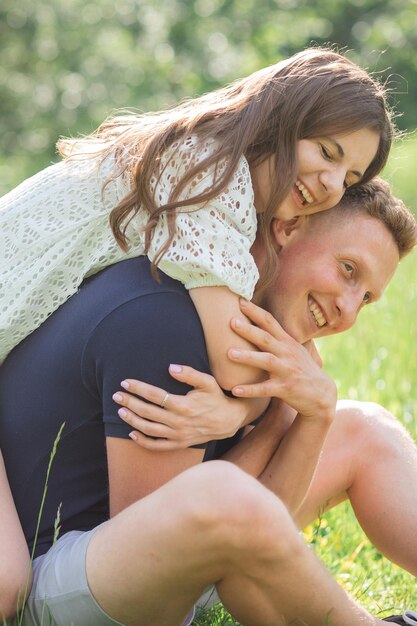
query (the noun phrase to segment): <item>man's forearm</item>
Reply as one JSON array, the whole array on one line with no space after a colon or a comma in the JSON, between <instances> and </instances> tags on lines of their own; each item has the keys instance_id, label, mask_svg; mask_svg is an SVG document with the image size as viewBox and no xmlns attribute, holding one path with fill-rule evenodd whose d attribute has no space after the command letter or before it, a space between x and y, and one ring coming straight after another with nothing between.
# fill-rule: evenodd
<instances>
[{"instance_id":1,"label":"man's forearm","mask_svg":"<svg viewBox=\"0 0 417 626\"><path fill-rule=\"evenodd\" d=\"M246 413L246 416L242 426L246 426L251 424L255 420L265 412L270 402L270 398L264 398L241 398L236 400L242 404Z\"/></svg>"},{"instance_id":2,"label":"man's forearm","mask_svg":"<svg viewBox=\"0 0 417 626\"><path fill-rule=\"evenodd\" d=\"M331 419L305 420L302 416L297 415L288 431L283 438L279 447L259 477L260 481L277 495L284 502L292 516L295 517L305 498L314 475L323 445L332 421Z\"/></svg>"},{"instance_id":3,"label":"man's forearm","mask_svg":"<svg viewBox=\"0 0 417 626\"><path fill-rule=\"evenodd\" d=\"M255 477L259 478L265 470L273 458L281 441L290 427L296 413L288 406L275 399L273 401L274 405L270 407L262 421L258 424L238 443L223 456L223 459L232 462L248 473Z\"/></svg>"},{"instance_id":4,"label":"man's forearm","mask_svg":"<svg viewBox=\"0 0 417 626\"><path fill-rule=\"evenodd\" d=\"M224 456L224 459L234 463L247 472L256 477L285 503L291 513L294 517L304 500L313 477L326 436L332 420L326 416L315 420L307 420L282 402L278 408L275 404L274 410L270 409L264 419Z\"/></svg>"}]
</instances>

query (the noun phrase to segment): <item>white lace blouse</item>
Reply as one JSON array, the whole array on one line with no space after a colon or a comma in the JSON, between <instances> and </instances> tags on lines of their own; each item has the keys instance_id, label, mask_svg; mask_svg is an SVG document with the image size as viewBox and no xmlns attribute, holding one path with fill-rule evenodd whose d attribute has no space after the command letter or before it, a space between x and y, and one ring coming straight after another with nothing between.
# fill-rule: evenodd
<instances>
[{"instance_id":1,"label":"white lace blouse","mask_svg":"<svg viewBox=\"0 0 417 626\"><path fill-rule=\"evenodd\" d=\"M0 363L17 344L35 329L66 300L76 292L83 279L116 262L144 254L144 237L141 231L148 218L146 211L139 211L128 227L129 249L127 253L122 251L114 239L109 223L109 213L130 190L130 178L123 174L102 187L114 165L113 157L107 157L101 165L97 158L65 161L52 165L24 182L0 200ZM253 192L248 163L242 155L232 179L224 191L204 205L183 208L176 216L176 235L158 267L168 275L181 281L187 288L225 285L237 294L251 298L259 274L250 251L256 232L256 213L253 202ZM211 154L214 148L214 140L197 145L197 138L193 136L171 146L161 158L162 177L150 181L158 204L166 203L173 187L192 161L199 162ZM216 169L212 165L184 190L182 197L200 194L211 186ZM159 217L148 255L152 261L168 233L166 215ZM217 169L217 175L226 165L222 162Z\"/></svg>"}]
</instances>

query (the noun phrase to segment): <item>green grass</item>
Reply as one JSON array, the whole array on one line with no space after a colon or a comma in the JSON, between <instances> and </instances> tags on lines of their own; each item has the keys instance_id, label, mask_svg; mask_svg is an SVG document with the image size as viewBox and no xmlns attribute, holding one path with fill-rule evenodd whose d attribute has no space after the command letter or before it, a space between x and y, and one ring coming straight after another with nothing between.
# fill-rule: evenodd
<instances>
[{"instance_id":1,"label":"green grass","mask_svg":"<svg viewBox=\"0 0 417 626\"><path fill-rule=\"evenodd\" d=\"M40 525L47 493L51 469L57 450L65 424L65 421L61 426L55 439L50 456L46 474L44 486L39 509L35 533L31 556L31 561L33 561L35 553ZM30 576L28 576L21 603L19 599L17 614L14 622L17 626L21 626L25 617L24 612L29 591L30 580ZM58 537L60 528L60 513L61 505L60 503L54 523L54 534L53 543L55 543ZM3 620L3 626L7 626L6 620ZM45 602L44 607L46 613L47 607ZM43 620L44 611L42 611L42 624Z\"/></svg>"},{"instance_id":2,"label":"green grass","mask_svg":"<svg viewBox=\"0 0 417 626\"><path fill-rule=\"evenodd\" d=\"M338 381L339 397L374 401L384 405L402 421L413 437L417 441L417 360L416 356L417 336L417 251L404 259L381 301L364 309L356 326L348 333L323 340L319 346L326 370ZM317 554L341 585L374 615L401 612L406 608L417 608L416 580L383 557L369 542L359 526L349 504L345 502L304 531L306 541L312 544ZM416 214L414 165L417 160L417 138L412 137L402 143L395 149L385 174L396 192ZM194 622L195 626L234 626L238 624L219 606L198 615Z\"/></svg>"}]
</instances>

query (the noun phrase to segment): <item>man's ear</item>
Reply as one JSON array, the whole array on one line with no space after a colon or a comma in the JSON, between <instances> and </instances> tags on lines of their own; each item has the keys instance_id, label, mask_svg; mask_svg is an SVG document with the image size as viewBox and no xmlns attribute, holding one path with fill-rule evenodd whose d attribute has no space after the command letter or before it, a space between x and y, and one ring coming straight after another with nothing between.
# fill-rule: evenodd
<instances>
[{"instance_id":1,"label":"man's ear","mask_svg":"<svg viewBox=\"0 0 417 626\"><path fill-rule=\"evenodd\" d=\"M277 244L282 247L286 244L289 239L293 236L295 232L299 230L305 219L302 215L288 220L282 220L275 218L272 223L271 227L273 235Z\"/></svg>"}]
</instances>

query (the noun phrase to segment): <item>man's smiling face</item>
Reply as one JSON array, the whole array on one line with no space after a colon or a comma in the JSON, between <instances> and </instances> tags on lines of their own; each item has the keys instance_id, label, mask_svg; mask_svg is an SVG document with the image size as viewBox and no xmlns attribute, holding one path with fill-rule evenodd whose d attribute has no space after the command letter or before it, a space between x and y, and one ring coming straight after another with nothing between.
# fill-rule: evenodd
<instances>
[{"instance_id":1,"label":"man's smiling face","mask_svg":"<svg viewBox=\"0 0 417 626\"><path fill-rule=\"evenodd\" d=\"M359 311L366 305L379 299L396 269L399 261L398 249L391 234L381 221L361 212L340 213L343 209L337 209L300 219L294 224L276 220L272 226L276 242L281 246L278 258L278 268L273 283L257 298L255 291L255 302L272 313L287 332L302 343L311 339L345 331L355 323ZM262 246L254 245L253 253L260 268L263 261Z\"/></svg>"}]
</instances>

